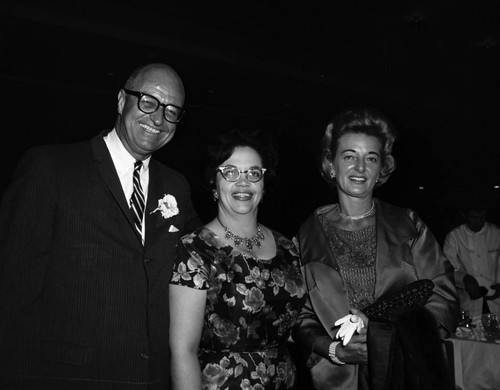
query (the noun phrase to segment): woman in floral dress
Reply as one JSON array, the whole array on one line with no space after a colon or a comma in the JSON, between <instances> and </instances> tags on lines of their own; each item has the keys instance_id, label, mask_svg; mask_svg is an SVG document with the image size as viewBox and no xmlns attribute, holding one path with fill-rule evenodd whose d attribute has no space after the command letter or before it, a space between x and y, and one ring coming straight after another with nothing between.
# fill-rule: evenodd
<instances>
[{"instance_id":1,"label":"woman in floral dress","mask_svg":"<svg viewBox=\"0 0 500 390\"><path fill-rule=\"evenodd\" d=\"M300 270L298 253L292 242L279 233L260 224L257 220L258 208L264 192L264 186L273 175L275 162L273 151L261 132L245 132L236 130L217 138L208 149L209 160L207 164L208 182L212 185L214 198L218 205L217 217L191 234L184 236L178 250L170 287L172 378L174 390L206 389L211 390L236 389L240 390L293 389L295 384L295 368L286 345L287 340L305 298L305 288Z\"/></svg>"}]
</instances>

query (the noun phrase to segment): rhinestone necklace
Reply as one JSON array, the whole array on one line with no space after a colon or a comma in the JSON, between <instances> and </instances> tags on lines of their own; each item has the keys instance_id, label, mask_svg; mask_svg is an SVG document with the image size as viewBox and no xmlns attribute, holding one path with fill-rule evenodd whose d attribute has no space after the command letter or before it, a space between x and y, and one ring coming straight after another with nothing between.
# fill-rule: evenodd
<instances>
[{"instance_id":1,"label":"rhinestone necklace","mask_svg":"<svg viewBox=\"0 0 500 390\"><path fill-rule=\"evenodd\" d=\"M374 209L374 202L372 199L372 205L370 209L366 212L358 216L349 216L345 214L343 214L340 210L340 205L339 208L339 215L343 218L349 220L359 220L364 218L367 217L373 213Z\"/></svg>"},{"instance_id":2,"label":"rhinestone necklace","mask_svg":"<svg viewBox=\"0 0 500 390\"><path fill-rule=\"evenodd\" d=\"M257 226L257 232L254 236L250 237L242 237L231 232L230 229L221 222L217 215L217 219L220 224L225 230L225 238L233 240L235 246L238 247L242 243L244 243L247 249L252 252L254 246L261 247L261 242L265 237L259 224Z\"/></svg>"}]
</instances>

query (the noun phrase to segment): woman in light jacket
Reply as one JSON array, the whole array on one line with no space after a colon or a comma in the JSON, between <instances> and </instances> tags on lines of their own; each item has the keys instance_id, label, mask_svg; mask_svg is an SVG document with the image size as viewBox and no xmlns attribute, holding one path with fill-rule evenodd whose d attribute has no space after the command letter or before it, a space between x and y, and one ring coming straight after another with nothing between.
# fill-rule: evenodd
<instances>
[{"instance_id":1,"label":"woman in light jacket","mask_svg":"<svg viewBox=\"0 0 500 390\"><path fill-rule=\"evenodd\" d=\"M310 371L315 390L334 389L446 388L448 375L440 375L441 379L432 378L433 374L446 374L446 363L442 358L441 339L449 335L454 331L458 317L457 297L453 279L453 270L431 232L413 210L394 206L373 198L373 190L387 181L396 167L392 154L395 132L386 119L378 113L367 109L345 111L334 117L328 125L322 141L320 169L325 180L336 187L339 202L318 208L301 226L296 237L300 249L308 293L308 298L294 330L293 338L301 348ZM411 295L406 289L414 290L410 283L423 280ZM341 337L347 325L351 325L349 337ZM376 312L391 306L392 312ZM365 312L373 314L370 318Z\"/></svg>"}]
</instances>

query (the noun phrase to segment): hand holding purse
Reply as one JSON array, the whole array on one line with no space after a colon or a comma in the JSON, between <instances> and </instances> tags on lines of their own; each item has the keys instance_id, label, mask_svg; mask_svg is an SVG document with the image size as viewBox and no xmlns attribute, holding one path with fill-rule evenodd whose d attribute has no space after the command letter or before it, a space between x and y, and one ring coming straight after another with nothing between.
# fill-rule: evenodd
<instances>
[{"instance_id":1,"label":"hand holding purse","mask_svg":"<svg viewBox=\"0 0 500 390\"><path fill-rule=\"evenodd\" d=\"M422 279L411 283L394 293L384 296L377 301L363 309L362 312L370 319L384 321L394 321L397 315L403 310L424 305L433 292L434 284L430 279ZM348 314L335 322L333 327L341 325L335 337L341 339L344 346L350 341L355 332L359 332L365 325L362 319L356 315Z\"/></svg>"}]
</instances>

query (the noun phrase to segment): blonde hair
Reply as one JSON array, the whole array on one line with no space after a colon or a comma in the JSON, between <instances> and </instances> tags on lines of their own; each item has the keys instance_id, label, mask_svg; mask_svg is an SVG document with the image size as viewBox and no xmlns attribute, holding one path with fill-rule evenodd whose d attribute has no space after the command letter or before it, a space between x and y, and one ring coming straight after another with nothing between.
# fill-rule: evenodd
<instances>
[{"instance_id":1,"label":"blonde hair","mask_svg":"<svg viewBox=\"0 0 500 390\"><path fill-rule=\"evenodd\" d=\"M324 180L335 186L336 182L331 176L332 165L338 148L339 139L346 134L364 134L376 137L380 142L382 146L382 166L379 178L376 184L377 187L385 183L389 178L396 168L396 163L392 153L393 145L397 137L396 131L385 117L374 110L365 108L344 111L334 116L327 126L321 141L321 150L319 158L319 166L320 172Z\"/></svg>"}]
</instances>

